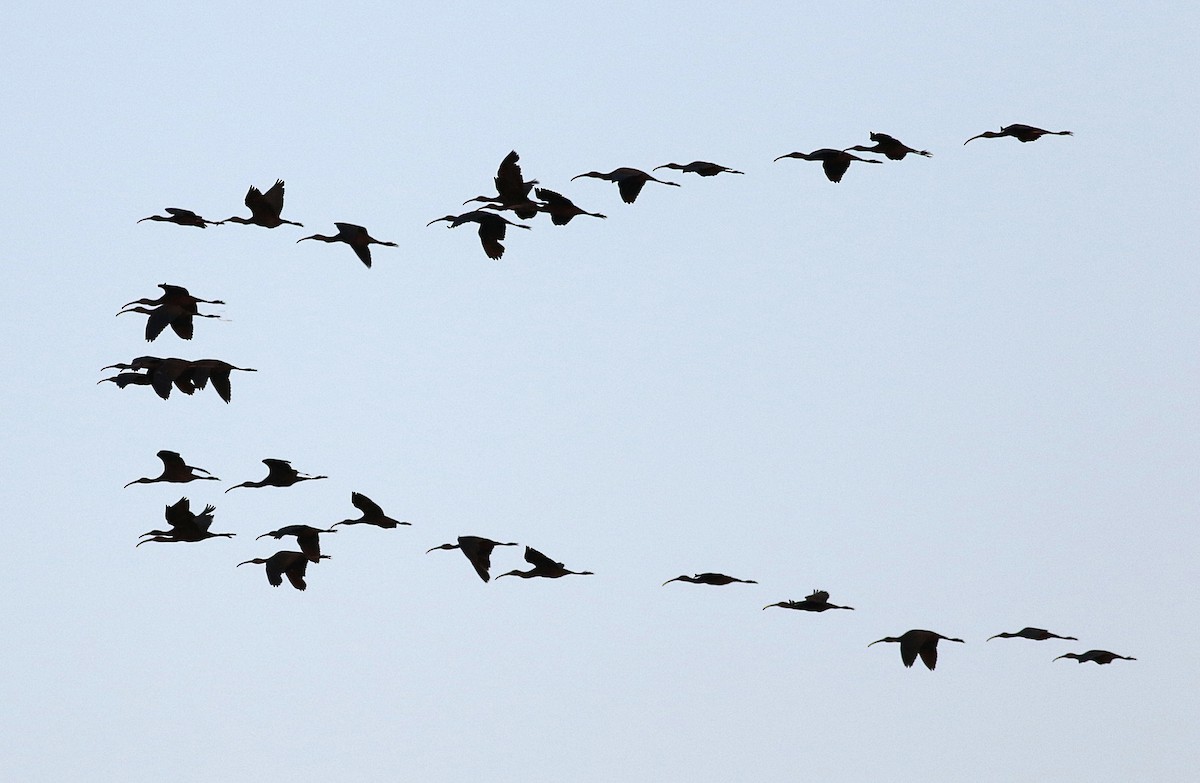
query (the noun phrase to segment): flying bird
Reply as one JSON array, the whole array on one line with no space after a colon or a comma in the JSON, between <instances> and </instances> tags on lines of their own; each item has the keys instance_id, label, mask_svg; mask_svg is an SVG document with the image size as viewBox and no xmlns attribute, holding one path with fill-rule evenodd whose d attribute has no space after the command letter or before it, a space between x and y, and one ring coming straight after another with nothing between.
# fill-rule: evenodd
<instances>
[{"instance_id":1,"label":"flying bird","mask_svg":"<svg viewBox=\"0 0 1200 783\"><path fill-rule=\"evenodd\" d=\"M645 184L649 181L672 186L679 187L678 183L660 180L645 172L635 168L621 167L607 173L592 171L572 177L572 181L583 177L596 178L616 183L623 202L630 204L634 203Z\"/></svg>"},{"instance_id":2,"label":"flying bird","mask_svg":"<svg viewBox=\"0 0 1200 783\"><path fill-rule=\"evenodd\" d=\"M902 661L906 667L912 667L918 655L929 670L934 670L937 662L937 645L940 640L963 643L962 639L946 637L938 633L926 630L914 629L906 632L899 637L886 637L869 644L868 647L881 642L899 643Z\"/></svg>"},{"instance_id":3,"label":"flying bird","mask_svg":"<svg viewBox=\"0 0 1200 783\"><path fill-rule=\"evenodd\" d=\"M140 219L138 223L146 221L169 222L184 226L197 227L203 229L210 225L220 225L219 221L210 221L189 210L180 208L166 208L167 216L153 215Z\"/></svg>"},{"instance_id":4,"label":"flying bird","mask_svg":"<svg viewBox=\"0 0 1200 783\"><path fill-rule=\"evenodd\" d=\"M256 368L244 368L235 366L222 360L214 359L203 359L190 362L186 372L187 377L197 389L204 389L210 381L220 397L228 404L231 400L231 387L230 380L231 372L235 370L240 371L257 372Z\"/></svg>"},{"instance_id":5,"label":"flying bird","mask_svg":"<svg viewBox=\"0 0 1200 783\"><path fill-rule=\"evenodd\" d=\"M237 564L239 566L247 564L265 564L267 579L272 586L277 587L281 585L283 576L286 576L288 580L295 589L301 591L306 591L305 573L309 560L304 553L295 551L279 551L267 558L256 558ZM320 559L329 559L329 555L319 555Z\"/></svg>"},{"instance_id":6,"label":"flying bird","mask_svg":"<svg viewBox=\"0 0 1200 783\"><path fill-rule=\"evenodd\" d=\"M468 559L480 577L486 584L490 579L491 553L496 546L517 546L517 543L509 542L499 542L476 536L459 536L456 543L448 543L431 548L426 553L438 550L448 550L459 549Z\"/></svg>"},{"instance_id":7,"label":"flying bird","mask_svg":"<svg viewBox=\"0 0 1200 783\"><path fill-rule=\"evenodd\" d=\"M852 162L860 162L878 164L882 161L863 159L842 150L823 148L810 153L794 152L782 155L774 160L777 162L785 158L793 158L822 162L824 172L830 181L835 183L839 183Z\"/></svg>"},{"instance_id":8,"label":"flying bird","mask_svg":"<svg viewBox=\"0 0 1200 783\"><path fill-rule=\"evenodd\" d=\"M1044 629L1030 627L1026 627L1021 630L1016 632L1002 632L988 638L987 641L996 638L1024 638L1038 641L1042 641L1050 639L1077 640L1077 638L1072 636L1061 636L1048 631Z\"/></svg>"},{"instance_id":9,"label":"flying bird","mask_svg":"<svg viewBox=\"0 0 1200 783\"><path fill-rule=\"evenodd\" d=\"M594 575L591 571L576 572L567 570L562 562L557 562L531 547L526 546L524 559L534 567L526 571L514 570L500 575L496 578L507 576L517 576L525 579L534 578L558 578L568 575Z\"/></svg>"},{"instance_id":10,"label":"flying bird","mask_svg":"<svg viewBox=\"0 0 1200 783\"><path fill-rule=\"evenodd\" d=\"M882 133L870 132L870 139L876 143L872 146L857 145L846 149L847 152L854 151L872 152L882 154L892 160L898 161L902 160L910 153L926 157L931 157L931 152L920 150L909 147L890 135Z\"/></svg>"},{"instance_id":11,"label":"flying bird","mask_svg":"<svg viewBox=\"0 0 1200 783\"><path fill-rule=\"evenodd\" d=\"M233 222L248 225L256 225L266 228L273 228L286 224L302 227L302 224L284 219L280 217L283 206L285 185L283 180L277 180L276 184L264 193L254 186L250 187L244 200L245 205L249 208L252 214L250 218L235 216L228 218L220 223Z\"/></svg>"},{"instance_id":12,"label":"flying bird","mask_svg":"<svg viewBox=\"0 0 1200 783\"><path fill-rule=\"evenodd\" d=\"M967 139L964 145L975 139L982 138L997 138L1009 136L1015 138L1024 143L1035 141L1045 135L1074 135L1072 131L1050 131L1023 124L1014 124L1003 126L999 132L987 131Z\"/></svg>"},{"instance_id":13,"label":"flying bird","mask_svg":"<svg viewBox=\"0 0 1200 783\"><path fill-rule=\"evenodd\" d=\"M336 533L336 530L328 529L319 529L305 524L293 524L258 536L256 540L269 536L277 540L285 536L295 536L299 547L307 559L314 563L318 563L322 556L320 551L319 534L324 533Z\"/></svg>"},{"instance_id":14,"label":"flying bird","mask_svg":"<svg viewBox=\"0 0 1200 783\"><path fill-rule=\"evenodd\" d=\"M145 330L145 339L149 342L155 340L168 325L181 338L185 340L193 339L193 317L220 318L214 314L202 314L198 312L198 304L203 303L225 305L223 300L209 300L192 296L185 287L167 284L158 284L164 294L156 299L142 298L125 304L117 314L137 313L149 315ZM156 306L152 309L147 309L136 305Z\"/></svg>"},{"instance_id":15,"label":"flying bird","mask_svg":"<svg viewBox=\"0 0 1200 783\"><path fill-rule=\"evenodd\" d=\"M515 149L505 157L498 168L494 182L497 192L496 196L480 196L464 201L464 205L473 202L485 202L501 209L512 209L519 218L525 220L533 218L537 213L538 209L536 204L530 200L529 195L534 186L538 184L537 180L525 181L519 163L519 157Z\"/></svg>"},{"instance_id":16,"label":"flying bird","mask_svg":"<svg viewBox=\"0 0 1200 783\"><path fill-rule=\"evenodd\" d=\"M687 164L669 163L654 167L654 170L665 168L679 171L685 173L695 173L702 177L711 177L721 173L744 174L744 172L739 171L714 163L703 161L694 161Z\"/></svg>"},{"instance_id":17,"label":"flying bird","mask_svg":"<svg viewBox=\"0 0 1200 783\"><path fill-rule=\"evenodd\" d=\"M1134 661L1138 659L1131 657L1122 656L1109 651L1094 649L1081 654L1075 653L1068 653L1059 656L1054 659L1067 658L1075 659L1078 663L1089 662L1093 662L1099 665L1106 665L1117 659Z\"/></svg>"},{"instance_id":18,"label":"flying bird","mask_svg":"<svg viewBox=\"0 0 1200 783\"><path fill-rule=\"evenodd\" d=\"M756 580L749 580L741 579L719 573L706 572L691 576L683 575L670 579L663 583L664 586L669 583L675 581L682 581L697 584L704 584L709 585L722 586L737 582L738 583L744 583L757 584Z\"/></svg>"},{"instance_id":19,"label":"flying bird","mask_svg":"<svg viewBox=\"0 0 1200 783\"><path fill-rule=\"evenodd\" d=\"M214 518L215 506L208 504L200 515L190 511L190 500L183 496L178 502L165 507L164 517L171 527L167 530L152 530L142 534L141 539L135 547L148 542L196 542L215 537L233 537L235 533L214 533L209 530Z\"/></svg>"},{"instance_id":20,"label":"flying bird","mask_svg":"<svg viewBox=\"0 0 1200 783\"><path fill-rule=\"evenodd\" d=\"M348 244L367 268L371 268L372 262L370 244L377 244L392 247L398 247L396 243L383 241L372 238L364 227L358 225L341 222L334 222L339 232L335 235L329 236L317 234L299 239L296 243L307 240L317 240L328 243L341 242Z\"/></svg>"},{"instance_id":21,"label":"flying bird","mask_svg":"<svg viewBox=\"0 0 1200 783\"><path fill-rule=\"evenodd\" d=\"M822 612L832 609L842 609L853 610L854 607L833 605L829 601L829 592L822 590L816 590L802 601L784 601L768 605L762 608L778 607L796 610L814 612Z\"/></svg>"},{"instance_id":22,"label":"flying bird","mask_svg":"<svg viewBox=\"0 0 1200 783\"><path fill-rule=\"evenodd\" d=\"M506 250L501 243L505 237L507 226L529 230L530 226L514 223L495 213L481 210L475 210L459 215L449 215L430 221L427 226L437 222L445 221L449 222L449 228L455 228L468 222L478 223L478 234L485 252L491 260L500 260Z\"/></svg>"},{"instance_id":23,"label":"flying bird","mask_svg":"<svg viewBox=\"0 0 1200 783\"><path fill-rule=\"evenodd\" d=\"M133 484L166 482L177 483L186 483L196 480L220 480L207 470L193 466L187 465L179 453L167 450L161 450L157 452L157 457L163 462L163 472L156 478L145 477L134 480L125 485L125 489ZM197 471L206 475L197 475Z\"/></svg>"},{"instance_id":24,"label":"flying bird","mask_svg":"<svg viewBox=\"0 0 1200 783\"><path fill-rule=\"evenodd\" d=\"M567 225L574 217L583 215L606 219L606 215L586 211L577 206L568 198L554 191L544 188L536 188L535 195L544 203L538 204L538 210L549 214L554 225L560 226Z\"/></svg>"},{"instance_id":25,"label":"flying bird","mask_svg":"<svg viewBox=\"0 0 1200 783\"><path fill-rule=\"evenodd\" d=\"M98 382L113 381L121 389L130 384L151 386L161 399L168 399L173 386L184 394L190 395L194 393L196 387L188 373L191 367L190 361L173 357L165 358L150 356L140 356L128 363L119 363L100 368L134 371L109 378L102 379ZM137 375L144 370L144 376Z\"/></svg>"},{"instance_id":26,"label":"flying bird","mask_svg":"<svg viewBox=\"0 0 1200 783\"><path fill-rule=\"evenodd\" d=\"M397 521L385 515L381 507L364 494L357 492L352 492L351 503L363 513L361 517L353 519L348 519L335 523L331 527L343 525L367 524L386 529L393 529L400 525L412 525L406 521Z\"/></svg>"},{"instance_id":27,"label":"flying bird","mask_svg":"<svg viewBox=\"0 0 1200 783\"><path fill-rule=\"evenodd\" d=\"M291 466L290 461L279 459L268 458L261 461L268 467L268 475L260 481L247 481L229 488L225 492L227 493L233 489L241 487L259 488L268 486L277 487L288 487L300 482L309 480L326 479L328 476L314 476L301 473Z\"/></svg>"}]
</instances>

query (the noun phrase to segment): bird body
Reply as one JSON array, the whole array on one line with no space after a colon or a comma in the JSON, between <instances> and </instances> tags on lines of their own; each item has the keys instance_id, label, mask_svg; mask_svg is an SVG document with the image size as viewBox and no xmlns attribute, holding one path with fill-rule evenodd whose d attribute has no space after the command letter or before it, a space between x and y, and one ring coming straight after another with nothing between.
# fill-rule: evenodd
<instances>
[{"instance_id":1,"label":"bird body","mask_svg":"<svg viewBox=\"0 0 1200 783\"><path fill-rule=\"evenodd\" d=\"M487 256L494 261L502 258L505 248L501 243L505 237L507 226L529 230L529 226L513 223L497 213L480 210L473 211L458 215L449 215L430 221L427 226L437 222L446 221L450 224L448 228L455 228L468 222L478 223L478 235Z\"/></svg>"},{"instance_id":2,"label":"bird body","mask_svg":"<svg viewBox=\"0 0 1200 783\"><path fill-rule=\"evenodd\" d=\"M1089 662L1093 662L1099 665L1106 665L1117 659L1134 661L1138 659L1131 657L1123 656L1104 650L1093 649L1081 654L1075 653L1068 653L1061 655L1054 659L1067 658L1075 659L1078 663Z\"/></svg>"},{"instance_id":3,"label":"bird body","mask_svg":"<svg viewBox=\"0 0 1200 783\"><path fill-rule=\"evenodd\" d=\"M694 161L687 164L669 163L654 167L654 170L665 168L679 171L685 173L695 173L702 177L711 177L721 173L744 174L744 172L731 169L725 166L705 161Z\"/></svg>"},{"instance_id":4,"label":"bird body","mask_svg":"<svg viewBox=\"0 0 1200 783\"><path fill-rule=\"evenodd\" d=\"M351 499L352 504L362 512L362 516L355 519L348 519L335 523L331 526L344 525L367 524L386 529L393 529L400 525L412 525L406 521L397 521L385 515L381 507L364 494L357 492L352 492Z\"/></svg>"},{"instance_id":5,"label":"bird body","mask_svg":"<svg viewBox=\"0 0 1200 783\"><path fill-rule=\"evenodd\" d=\"M264 564L268 581L273 587L281 586L284 575L296 590L305 591L307 587L305 580L306 568L310 560L303 552L291 551L279 551L267 558L256 558L237 564L239 566L247 564ZM320 555L318 559L329 559L329 555Z\"/></svg>"},{"instance_id":6,"label":"bird body","mask_svg":"<svg viewBox=\"0 0 1200 783\"><path fill-rule=\"evenodd\" d=\"M320 551L319 534L324 533L336 533L336 530L328 529L319 529L305 524L293 524L258 536L256 540L269 536L277 540L288 535L296 537L298 546L310 562L318 563L322 556Z\"/></svg>"},{"instance_id":7,"label":"bird body","mask_svg":"<svg viewBox=\"0 0 1200 783\"><path fill-rule=\"evenodd\" d=\"M479 576L486 584L490 579L491 553L496 546L518 546L516 542L499 542L476 536L459 536L456 543L449 543L431 548L426 553L438 550L448 550L459 549L470 562Z\"/></svg>"},{"instance_id":8,"label":"bird body","mask_svg":"<svg viewBox=\"0 0 1200 783\"><path fill-rule=\"evenodd\" d=\"M187 465L179 453L166 450L157 451L157 457L163 462L163 472L156 478L145 477L134 480L125 485L125 489L133 484L166 482L177 483L185 483L197 480L220 480L205 469ZM196 475L196 471L206 474L202 476Z\"/></svg>"},{"instance_id":9,"label":"bird body","mask_svg":"<svg viewBox=\"0 0 1200 783\"><path fill-rule=\"evenodd\" d=\"M840 609L853 610L853 607L833 605L829 601L829 592L821 590L816 590L802 601L787 601L771 604L762 608L778 607L802 611L823 612L832 609Z\"/></svg>"},{"instance_id":10,"label":"bird body","mask_svg":"<svg viewBox=\"0 0 1200 783\"><path fill-rule=\"evenodd\" d=\"M809 153L794 152L783 155L775 159L776 162L785 158L793 158L822 162L824 172L830 181L835 183L839 183L853 161L878 164L882 161L864 159L851 154L845 151L828 148L822 148Z\"/></svg>"},{"instance_id":11,"label":"bird body","mask_svg":"<svg viewBox=\"0 0 1200 783\"><path fill-rule=\"evenodd\" d=\"M220 223L233 222L248 225L256 225L266 228L273 228L286 224L302 227L302 224L284 219L280 217L283 206L285 185L283 180L279 180L264 193L252 185L248 190L244 200L245 205L251 210L251 218L235 216L228 218Z\"/></svg>"},{"instance_id":12,"label":"bird body","mask_svg":"<svg viewBox=\"0 0 1200 783\"><path fill-rule=\"evenodd\" d=\"M497 192L497 196L480 196L464 201L464 205L473 202L487 202L500 209L512 209L519 218L525 220L533 218L537 214L538 206L528 197L538 180L525 181L519 163L519 156L514 149L505 157L498 168L494 181Z\"/></svg>"},{"instance_id":13,"label":"bird body","mask_svg":"<svg viewBox=\"0 0 1200 783\"><path fill-rule=\"evenodd\" d=\"M975 139L982 138L997 138L1009 136L1015 138L1024 143L1035 141L1045 135L1074 135L1072 131L1050 131L1023 124L1014 124L1003 126L999 132L987 131L967 139L964 145Z\"/></svg>"},{"instance_id":14,"label":"bird body","mask_svg":"<svg viewBox=\"0 0 1200 783\"><path fill-rule=\"evenodd\" d=\"M620 194L624 202L630 204L634 203L645 184L650 181L657 182L661 184L679 187L678 183L660 180L645 172L635 168L621 167L607 173L593 171L577 175L572 180L583 177L596 178L616 183Z\"/></svg>"},{"instance_id":15,"label":"bird body","mask_svg":"<svg viewBox=\"0 0 1200 783\"><path fill-rule=\"evenodd\" d=\"M962 639L947 637L933 631L914 629L906 632L899 637L887 637L870 643L868 647L881 642L900 643L902 661L906 667L912 667L918 655L929 670L934 670L937 662L937 644L941 640L963 643Z\"/></svg>"},{"instance_id":16,"label":"bird body","mask_svg":"<svg viewBox=\"0 0 1200 783\"><path fill-rule=\"evenodd\" d=\"M872 152L882 154L892 160L900 161L910 153L926 157L931 157L931 152L911 148L893 137L884 133L870 132L870 138L875 144L871 147L860 145L854 146L846 149L847 152L854 151Z\"/></svg>"},{"instance_id":17,"label":"bird body","mask_svg":"<svg viewBox=\"0 0 1200 783\"><path fill-rule=\"evenodd\" d=\"M184 226L197 227L203 229L210 225L219 225L221 222L206 220L190 210L178 208L166 208L167 216L153 215L140 219L138 223L146 221L169 222Z\"/></svg>"},{"instance_id":18,"label":"bird body","mask_svg":"<svg viewBox=\"0 0 1200 783\"><path fill-rule=\"evenodd\" d=\"M296 243L307 240L316 240L328 243L341 242L348 244L367 268L371 268L372 262L370 244L377 244L392 247L398 247L396 243L377 240L370 236L366 229L362 226L341 222L333 223L338 230L337 235L327 236L318 234L301 238Z\"/></svg>"},{"instance_id":19,"label":"bird body","mask_svg":"<svg viewBox=\"0 0 1200 783\"><path fill-rule=\"evenodd\" d=\"M1068 636L1061 636L1043 629L1026 627L1017 632L1002 632L988 638L987 641L996 638L1024 638L1039 641L1043 641L1049 639L1077 640L1076 637Z\"/></svg>"},{"instance_id":20,"label":"bird body","mask_svg":"<svg viewBox=\"0 0 1200 783\"><path fill-rule=\"evenodd\" d=\"M268 458L261 461L269 468L267 477L259 481L247 481L229 488L225 492L229 492L233 489L242 487L259 488L268 486L279 487L288 487L300 482L309 480L326 479L326 476L314 476L301 473L291 466L290 462L286 460Z\"/></svg>"},{"instance_id":21,"label":"bird body","mask_svg":"<svg viewBox=\"0 0 1200 783\"><path fill-rule=\"evenodd\" d=\"M552 223L559 226L566 225L576 216L583 215L606 219L605 215L586 211L578 207L568 198L554 191L544 188L537 188L534 195L544 203L538 204L538 210L550 214Z\"/></svg>"},{"instance_id":22,"label":"bird body","mask_svg":"<svg viewBox=\"0 0 1200 783\"><path fill-rule=\"evenodd\" d=\"M722 586L734 583L742 583L757 584L756 580L749 580L737 578L720 573L707 572L696 574L692 576L683 575L670 579L663 583L664 586L669 583L675 581L682 581L697 584L702 584L718 586Z\"/></svg>"},{"instance_id":23,"label":"bird body","mask_svg":"<svg viewBox=\"0 0 1200 783\"><path fill-rule=\"evenodd\" d=\"M148 542L196 542L215 537L233 537L235 533L214 533L209 530L214 518L215 506L208 504L200 515L190 511L190 498L182 497L179 501L165 507L164 517L171 526L169 530L151 530L141 535L142 540L135 547Z\"/></svg>"},{"instance_id":24,"label":"bird body","mask_svg":"<svg viewBox=\"0 0 1200 783\"><path fill-rule=\"evenodd\" d=\"M198 312L198 303L217 304L225 305L223 300L208 300L193 296L184 287L167 284L159 284L164 294L156 299L142 298L125 304L117 314L137 313L149 315L145 331L145 339L149 342L157 338L166 327L170 326L179 337L186 340L193 339L193 317L220 318L214 314L202 314ZM154 305L154 309L147 309L136 305Z\"/></svg>"},{"instance_id":25,"label":"bird body","mask_svg":"<svg viewBox=\"0 0 1200 783\"><path fill-rule=\"evenodd\" d=\"M496 578L507 576L517 576L525 579L534 578L558 578L568 575L594 575L590 571L577 572L571 571L565 568L563 563L555 561L529 546L525 550L524 559L534 567L526 571L514 570L500 575Z\"/></svg>"}]
</instances>

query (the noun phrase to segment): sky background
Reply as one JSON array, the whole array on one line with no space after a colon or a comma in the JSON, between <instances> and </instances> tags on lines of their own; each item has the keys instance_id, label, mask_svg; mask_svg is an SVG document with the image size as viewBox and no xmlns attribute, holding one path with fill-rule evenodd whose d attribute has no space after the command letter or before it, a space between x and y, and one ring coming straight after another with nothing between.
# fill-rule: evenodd
<instances>
[{"instance_id":1,"label":"sky background","mask_svg":"<svg viewBox=\"0 0 1200 783\"><path fill-rule=\"evenodd\" d=\"M7 141L2 299L5 563L0 776L10 780L570 781L1191 780L1197 766L1198 379L1197 153L1196 13L1182 4L976 3L699 6L693 3L115 4L8 8L0 25L0 134ZM497 164L515 148L527 176L610 218L510 232L502 262L485 258L472 226L424 225L491 189ZM338 528L304 592L267 586L261 567L234 564L292 546L253 536L290 523L325 526L356 515L349 493L363 491L411 528ZM160 401L148 388L96 385L102 366L144 354L223 359L259 372L234 374L231 405L210 390ZM531 545L591 577L480 582L459 552L424 552L466 533ZM147 346L142 317L112 314L165 281L228 303L185 344L169 332ZM287 181L285 215L306 228L228 225L202 230L136 220L177 205L214 220L242 214L245 190ZM772 159L789 151L866 144L876 130L934 155L852 168L836 186L811 162ZM648 184L635 205L622 204L613 185L574 174L708 159L746 172L712 179L659 171L682 188ZM133 548L181 495L217 506L214 528L237 538ZM966 639L943 647L937 672L902 667L896 645L866 645L916 627ZM370 271L345 246L294 242L337 221L357 223L400 248L376 248ZM159 471L156 450L172 449L224 481L121 487ZM284 489L222 491L264 475L267 456L331 478ZM814 614L760 608L816 589L857 611ZM1031 142L964 139L1015 122L1077 134ZM705 570L759 581L720 588L661 582ZM1139 658L1102 667L1053 657L1095 647ZM984 639L1029 625L1079 637L1077 642ZM517 547L496 550L493 573L525 567Z\"/></svg>"}]
</instances>

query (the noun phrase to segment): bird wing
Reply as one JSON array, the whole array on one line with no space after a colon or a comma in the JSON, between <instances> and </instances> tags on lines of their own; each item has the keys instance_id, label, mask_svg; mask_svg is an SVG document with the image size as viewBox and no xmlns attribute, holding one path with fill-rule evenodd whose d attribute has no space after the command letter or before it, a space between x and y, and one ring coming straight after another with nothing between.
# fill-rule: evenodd
<instances>
[{"instance_id":1,"label":"bird wing","mask_svg":"<svg viewBox=\"0 0 1200 783\"><path fill-rule=\"evenodd\" d=\"M284 198L284 189L285 185L283 180L278 180L265 194L261 194L261 204L270 209L274 216L278 217L282 210Z\"/></svg>"},{"instance_id":2,"label":"bird wing","mask_svg":"<svg viewBox=\"0 0 1200 783\"><path fill-rule=\"evenodd\" d=\"M357 492L352 492L351 503L366 516L385 516L382 508L368 497L361 493Z\"/></svg>"},{"instance_id":3,"label":"bird wing","mask_svg":"<svg viewBox=\"0 0 1200 783\"><path fill-rule=\"evenodd\" d=\"M222 399L228 404L231 399L231 391L230 374L228 370L221 371L216 369L208 369L208 376L211 380L214 388Z\"/></svg>"},{"instance_id":4,"label":"bird wing","mask_svg":"<svg viewBox=\"0 0 1200 783\"><path fill-rule=\"evenodd\" d=\"M821 590L816 590L805 598L807 600L816 603L827 603L830 595L827 591Z\"/></svg>"},{"instance_id":5,"label":"bird wing","mask_svg":"<svg viewBox=\"0 0 1200 783\"><path fill-rule=\"evenodd\" d=\"M458 537L459 547L470 562L482 580L487 583L490 579L490 556L495 544L491 541L471 536L472 537Z\"/></svg>"},{"instance_id":6,"label":"bird wing","mask_svg":"<svg viewBox=\"0 0 1200 783\"><path fill-rule=\"evenodd\" d=\"M547 568L562 567L563 564L557 562L546 556L542 553L532 548L527 546L525 552L524 559L536 568Z\"/></svg>"},{"instance_id":7,"label":"bird wing","mask_svg":"<svg viewBox=\"0 0 1200 783\"><path fill-rule=\"evenodd\" d=\"M850 160L840 159L825 159L822 165L827 178L831 181L836 183L841 181L842 177L848 169L850 164Z\"/></svg>"},{"instance_id":8,"label":"bird wing","mask_svg":"<svg viewBox=\"0 0 1200 783\"><path fill-rule=\"evenodd\" d=\"M200 221L199 216L191 210L169 207L164 210L169 214L181 219L194 220Z\"/></svg>"},{"instance_id":9,"label":"bird wing","mask_svg":"<svg viewBox=\"0 0 1200 783\"><path fill-rule=\"evenodd\" d=\"M922 662L926 665L929 670L935 670L938 655L937 650L937 639L933 638L931 641L927 641L919 647L919 652ZM909 661L905 664L911 666L913 662Z\"/></svg>"},{"instance_id":10,"label":"bird wing","mask_svg":"<svg viewBox=\"0 0 1200 783\"><path fill-rule=\"evenodd\" d=\"M188 467L179 453L166 450L160 450L157 454L157 456L163 464L165 472L178 471L185 471Z\"/></svg>"},{"instance_id":11,"label":"bird wing","mask_svg":"<svg viewBox=\"0 0 1200 783\"><path fill-rule=\"evenodd\" d=\"M631 204L635 202L638 195L644 186L647 180L641 177L624 178L617 182L620 195L625 203Z\"/></svg>"},{"instance_id":12,"label":"bird wing","mask_svg":"<svg viewBox=\"0 0 1200 783\"><path fill-rule=\"evenodd\" d=\"M172 321L175 311L166 305L161 305L150 311L145 329L145 339L149 342L155 340Z\"/></svg>"},{"instance_id":13,"label":"bird wing","mask_svg":"<svg viewBox=\"0 0 1200 783\"><path fill-rule=\"evenodd\" d=\"M165 520L173 527L185 526L191 523L194 517L190 510L190 500L186 497L182 497L176 503L166 506L164 514Z\"/></svg>"},{"instance_id":14,"label":"bird wing","mask_svg":"<svg viewBox=\"0 0 1200 783\"><path fill-rule=\"evenodd\" d=\"M292 559L283 569L283 570L292 586L299 591L305 591L307 586L304 578L308 561L301 553L288 553L293 555Z\"/></svg>"},{"instance_id":15,"label":"bird wing","mask_svg":"<svg viewBox=\"0 0 1200 783\"><path fill-rule=\"evenodd\" d=\"M169 324L178 337L185 340L191 340L194 333L194 322L192 314L188 313L178 313L170 319ZM148 322L147 331L150 328ZM154 320L152 315L151 320Z\"/></svg>"},{"instance_id":16,"label":"bird wing","mask_svg":"<svg viewBox=\"0 0 1200 783\"><path fill-rule=\"evenodd\" d=\"M299 473L291 465L290 461L280 459L266 458L261 461L268 467L268 476L266 480L273 480L296 477Z\"/></svg>"},{"instance_id":17,"label":"bird wing","mask_svg":"<svg viewBox=\"0 0 1200 783\"><path fill-rule=\"evenodd\" d=\"M519 156L514 149L505 157L498 168L494 183L498 194L502 199L513 198L520 199L528 192L524 186L523 173L518 163Z\"/></svg>"}]
</instances>

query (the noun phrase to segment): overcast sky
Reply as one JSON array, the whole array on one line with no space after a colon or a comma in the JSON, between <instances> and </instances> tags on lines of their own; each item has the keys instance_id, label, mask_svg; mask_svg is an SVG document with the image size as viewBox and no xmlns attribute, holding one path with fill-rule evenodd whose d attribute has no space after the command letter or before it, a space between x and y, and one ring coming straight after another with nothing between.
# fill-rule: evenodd
<instances>
[{"instance_id":1,"label":"overcast sky","mask_svg":"<svg viewBox=\"0 0 1200 783\"><path fill-rule=\"evenodd\" d=\"M729 4L705 10L695 3L114 4L10 8L0 29L0 133L6 141L2 339L9 369L3 385L5 568L0 778L27 781L568 781L1191 780L1200 758L1195 745L1200 343L1197 174L1196 13L1180 4L1104 3ZM515 148L527 176L608 217L510 232L501 262L485 257L473 226L425 225L490 191L498 162ZM292 546L255 535L289 524L327 525L356 515L350 492L365 492L409 528L344 527L322 542L331 559L308 569L308 591L269 587L261 567L234 564ZM210 390L159 400L149 388L98 383L102 366L144 355L222 359L259 372L234 374L230 405ZM424 551L467 534L530 545L590 577L480 582L460 553ZM142 316L113 316L164 282L224 302L187 343L169 332L147 345ZM284 216L305 226L188 228L138 219L182 206L213 220L246 214L245 190L287 181ZM867 144L877 130L934 155L852 167L839 185L788 152ZM709 178L661 170L633 205L582 172L698 159L746 172ZM179 497L216 505L213 541L133 546ZM938 670L904 669L896 645L866 645L916 627L967 640L942 646ZM361 224L385 241L367 270L346 246L296 241L337 221ZM160 448L214 472L222 482L121 486L159 471ZM223 490L265 474L264 457L330 478L286 488ZM966 138L1013 122L1076 133L1029 142ZM855 612L761 610L820 588ZM1052 658L1096 648L1138 658L1104 667ZM759 582L717 587L663 581L707 570ZM985 638L1036 625L1079 642ZM527 567L515 546L495 551L494 573Z\"/></svg>"}]
</instances>

